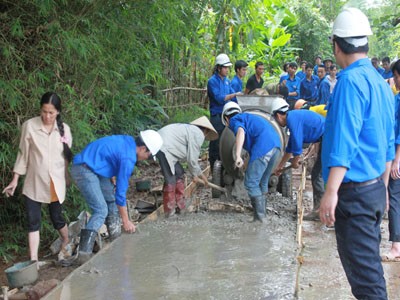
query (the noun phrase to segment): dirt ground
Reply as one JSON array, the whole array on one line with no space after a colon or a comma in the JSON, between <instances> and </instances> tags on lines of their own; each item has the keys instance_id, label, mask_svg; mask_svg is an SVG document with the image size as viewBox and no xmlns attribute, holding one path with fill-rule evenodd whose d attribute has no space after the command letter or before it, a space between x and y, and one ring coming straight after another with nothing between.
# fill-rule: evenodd
<instances>
[{"instance_id":1,"label":"dirt ground","mask_svg":"<svg viewBox=\"0 0 400 300\"><path fill-rule=\"evenodd\" d=\"M154 162L139 163L131 180L131 186L127 196L129 212L130 216L135 222L139 222L145 218L148 214L162 203L161 191L163 179L158 163ZM77 266L65 267L60 266L55 263L50 263L41 267L39 271L39 281L45 281L51 279L56 279L61 281L67 277ZM206 212L209 208L209 204L212 200L210 188L199 187L194 196L201 205L198 209ZM288 209L294 200L287 199L287 201L281 202L277 207L275 202L273 209L270 213L279 211L289 213L295 218L295 209ZM151 180L151 187L157 192L140 192L136 191L136 181ZM8 264L0 263L0 285L7 285L7 279L4 270L13 264L11 263ZM297 189L299 185L300 173L296 170L293 175L293 189ZM50 256L50 250L46 253L41 253L42 260L47 261L56 261L56 255ZM204 170L208 162L202 160L201 165ZM191 178L187 176L187 185L191 182ZM308 179L307 189L311 190ZM19 261L26 260L26 257L21 257ZM142 207L142 209L135 208L137 205ZM281 224L281 226L287 226L287 224ZM308 208L306 203L305 207Z\"/></svg>"}]
</instances>

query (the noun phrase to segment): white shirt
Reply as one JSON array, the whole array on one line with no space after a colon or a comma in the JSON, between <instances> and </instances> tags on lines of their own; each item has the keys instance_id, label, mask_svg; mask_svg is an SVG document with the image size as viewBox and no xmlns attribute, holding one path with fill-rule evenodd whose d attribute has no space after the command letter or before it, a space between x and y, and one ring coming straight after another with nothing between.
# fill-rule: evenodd
<instances>
[{"instance_id":1,"label":"white shirt","mask_svg":"<svg viewBox=\"0 0 400 300\"><path fill-rule=\"evenodd\" d=\"M22 126L22 129L18 154L13 171L20 175L26 175L22 193L34 201L45 203L50 203L50 181L53 181L57 196L60 203L64 201L66 192L65 169L65 159L63 153L63 145L57 124L55 123L52 132L48 133L44 127L40 116L27 120ZM72 144L72 137L70 129L68 125L64 123L64 135L70 148Z\"/></svg>"}]
</instances>

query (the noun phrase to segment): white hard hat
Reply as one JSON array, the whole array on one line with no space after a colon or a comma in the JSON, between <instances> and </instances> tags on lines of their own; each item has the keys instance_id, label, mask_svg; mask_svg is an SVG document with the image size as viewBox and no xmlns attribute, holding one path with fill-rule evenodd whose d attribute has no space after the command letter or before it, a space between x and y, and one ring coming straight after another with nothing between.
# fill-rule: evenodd
<instances>
[{"instance_id":1,"label":"white hard hat","mask_svg":"<svg viewBox=\"0 0 400 300\"><path fill-rule=\"evenodd\" d=\"M152 155L155 156L160 149L163 143L163 141L161 135L157 132L153 130L146 130L140 132L140 136L148 149L149 149Z\"/></svg>"},{"instance_id":2,"label":"white hard hat","mask_svg":"<svg viewBox=\"0 0 400 300\"><path fill-rule=\"evenodd\" d=\"M289 109L289 105L284 99L280 98L279 98L275 100L274 101L271 106L271 111L273 115L277 112L283 112L283 113L288 111Z\"/></svg>"},{"instance_id":3,"label":"white hard hat","mask_svg":"<svg viewBox=\"0 0 400 300\"><path fill-rule=\"evenodd\" d=\"M336 18L334 22L333 27L332 36L337 36L342 38L357 37L362 37L369 36L373 34L367 16L363 12L356 8L349 7L342 10Z\"/></svg>"},{"instance_id":4,"label":"white hard hat","mask_svg":"<svg viewBox=\"0 0 400 300\"><path fill-rule=\"evenodd\" d=\"M216 65L227 66L232 66L232 62L231 64L229 57L226 54L222 53L223 54L219 54L216 58L216 62L215 63Z\"/></svg>"},{"instance_id":5,"label":"white hard hat","mask_svg":"<svg viewBox=\"0 0 400 300\"><path fill-rule=\"evenodd\" d=\"M224 105L223 110L221 116L221 118L223 125L226 125L226 123L224 119L225 116L228 116L234 113L241 113L242 111L240 107L236 102L230 101Z\"/></svg>"}]
</instances>

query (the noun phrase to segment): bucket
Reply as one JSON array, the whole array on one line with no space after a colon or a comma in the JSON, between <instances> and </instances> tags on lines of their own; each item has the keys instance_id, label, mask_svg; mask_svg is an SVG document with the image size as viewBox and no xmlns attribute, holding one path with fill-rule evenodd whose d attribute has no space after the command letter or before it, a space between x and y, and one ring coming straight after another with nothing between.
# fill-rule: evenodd
<instances>
[{"instance_id":1,"label":"bucket","mask_svg":"<svg viewBox=\"0 0 400 300\"><path fill-rule=\"evenodd\" d=\"M17 263L5 270L5 271L9 285L12 288L22 287L26 285L29 285L35 282L38 278L37 261L27 261L23 262Z\"/></svg>"},{"instance_id":2,"label":"bucket","mask_svg":"<svg viewBox=\"0 0 400 300\"><path fill-rule=\"evenodd\" d=\"M136 181L136 189L139 193L140 192L150 191L151 187L151 181L149 180L138 180L140 181Z\"/></svg>"}]
</instances>

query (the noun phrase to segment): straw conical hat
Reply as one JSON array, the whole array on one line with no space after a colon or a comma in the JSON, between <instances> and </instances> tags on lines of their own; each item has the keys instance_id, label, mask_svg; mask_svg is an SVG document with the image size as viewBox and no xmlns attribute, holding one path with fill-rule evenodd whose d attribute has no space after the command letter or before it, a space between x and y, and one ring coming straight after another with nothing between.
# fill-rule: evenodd
<instances>
[{"instance_id":1,"label":"straw conical hat","mask_svg":"<svg viewBox=\"0 0 400 300\"><path fill-rule=\"evenodd\" d=\"M207 140L216 140L218 137L218 133L210 122L208 118L204 116L201 117L191 122L190 124L206 128L210 130L209 134L206 137Z\"/></svg>"}]
</instances>

